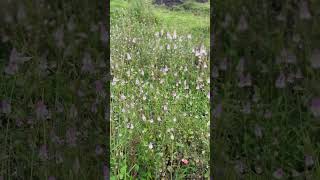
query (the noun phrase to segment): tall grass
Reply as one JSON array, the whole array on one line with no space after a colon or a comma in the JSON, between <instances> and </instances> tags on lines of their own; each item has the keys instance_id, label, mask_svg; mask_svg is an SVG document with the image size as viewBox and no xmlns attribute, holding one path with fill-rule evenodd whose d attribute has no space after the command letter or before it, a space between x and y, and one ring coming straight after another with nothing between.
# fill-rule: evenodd
<instances>
[{"instance_id":1,"label":"tall grass","mask_svg":"<svg viewBox=\"0 0 320 180\"><path fill-rule=\"evenodd\" d=\"M111 151L112 165L112 179L136 178L141 179L171 179L200 178L208 177L209 133L209 102L208 98L209 86L209 66L207 46L202 47L201 54L198 49L201 45L200 39L192 34L185 34L179 31L179 26L172 25L172 28L177 28L175 33L166 29L161 30L162 25L138 20L136 18L143 19L147 16L132 18L134 14L144 14L133 11L119 10L112 14L111 25L111 63L113 79L111 90L112 95L111 108L112 125L111 146L115 148Z\"/></svg>"}]
</instances>

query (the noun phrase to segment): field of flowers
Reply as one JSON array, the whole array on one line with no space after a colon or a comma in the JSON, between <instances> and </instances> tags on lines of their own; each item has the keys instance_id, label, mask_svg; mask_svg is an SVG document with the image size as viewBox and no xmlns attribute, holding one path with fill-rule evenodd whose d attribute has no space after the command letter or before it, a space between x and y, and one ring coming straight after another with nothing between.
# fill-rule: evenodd
<instances>
[{"instance_id":1,"label":"field of flowers","mask_svg":"<svg viewBox=\"0 0 320 180\"><path fill-rule=\"evenodd\" d=\"M219 179L257 179L261 180L280 179L320 179L319 157L320 149L319 133L320 103L320 46L320 17L320 1L292 1L288 0L280 1L243 1L225 0L223 1L215 1L215 35L214 60L212 64L213 91L214 101L214 124L211 136L213 140L211 153L214 158L213 174Z\"/></svg>"},{"instance_id":2,"label":"field of flowers","mask_svg":"<svg viewBox=\"0 0 320 180\"><path fill-rule=\"evenodd\" d=\"M103 1L88 1L84 0L72 1L57 0L53 1L35 0L29 1L1 0L0 5L0 118L0 180L20 179L45 180L77 180L100 179L107 176L106 157L108 144L106 128L105 110L107 63L105 59L107 46L102 45L107 42L106 28L103 24L105 12Z\"/></svg>"},{"instance_id":3,"label":"field of flowers","mask_svg":"<svg viewBox=\"0 0 320 180\"><path fill-rule=\"evenodd\" d=\"M158 9L151 8L151 4L136 4L132 3L126 8L111 8L111 71L113 78L111 86L111 159L111 179L180 179L193 178L198 179L208 177L209 173L209 92L209 40L191 32L182 31L186 27L180 27L174 24L170 26L159 23L159 18L152 13ZM209 34L208 27L205 33Z\"/></svg>"}]
</instances>

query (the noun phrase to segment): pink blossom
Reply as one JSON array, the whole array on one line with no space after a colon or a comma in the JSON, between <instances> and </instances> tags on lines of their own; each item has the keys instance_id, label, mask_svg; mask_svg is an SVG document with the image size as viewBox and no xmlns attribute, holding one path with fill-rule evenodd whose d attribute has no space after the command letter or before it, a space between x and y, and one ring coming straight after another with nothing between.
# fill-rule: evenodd
<instances>
[{"instance_id":1,"label":"pink blossom","mask_svg":"<svg viewBox=\"0 0 320 180\"><path fill-rule=\"evenodd\" d=\"M19 68L19 64L22 64L27 61L31 59L30 57L26 57L22 56L22 54L18 52L17 51L14 47L11 51L9 59L9 63L5 68L5 73L9 75L13 75L17 73Z\"/></svg>"},{"instance_id":2,"label":"pink blossom","mask_svg":"<svg viewBox=\"0 0 320 180\"><path fill-rule=\"evenodd\" d=\"M239 174L243 174L244 173L246 168L244 163L240 161L237 161L237 162L234 168L235 168L235 169Z\"/></svg>"},{"instance_id":3,"label":"pink blossom","mask_svg":"<svg viewBox=\"0 0 320 180\"><path fill-rule=\"evenodd\" d=\"M7 100L1 100L0 103L0 112L3 112L1 113L7 114L11 113L11 105L9 101Z\"/></svg>"},{"instance_id":4,"label":"pink blossom","mask_svg":"<svg viewBox=\"0 0 320 180\"><path fill-rule=\"evenodd\" d=\"M242 88L243 87L250 87L252 84L251 75L249 74L248 73L245 77L242 73L241 75L240 73L239 78L238 86Z\"/></svg>"},{"instance_id":5,"label":"pink blossom","mask_svg":"<svg viewBox=\"0 0 320 180\"><path fill-rule=\"evenodd\" d=\"M90 54L89 53L85 53L83 58L82 61L82 66L81 71L86 73L87 72L92 73L94 71L94 67L92 63L92 59Z\"/></svg>"},{"instance_id":6,"label":"pink blossom","mask_svg":"<svg viewBox=\"0 0 320 180\"><path fill-rule=\"evenodd\" d=\"M312 17L309 9L308 4L306 0L302 0L300 4L300 19L310 19Z\"/></svg>"},{"instance_id":7,"label":"pink blossom","mask_svg":"<svg viewBox=\"0 0 320 180\"><path fill-rule=\"evenodd\" d=\"M37 102L36 105L36 113L37 119L44 119L48 117L49 113L49 112L46 106L42 100L41 100Z\"/></svg>"},{"instance_id":8,"label":"pink blossom","mask_svg":"<svg viewBox=\"0 0 320 180\"><path fill-rule=\"evenodd\" d=\"M107 31L106 30L105 26L102 24L100 24L100 39L104 44L108 43L108 42L109 37L107 36L109 36Z\"/></svg>"},{"instance_id":9,"label":"pink blossom","mask_svg":"<svg viewBox=\"0 0 320 180\"><path fill-rule=\"evenodd\" d=\"M95 82L95 86L96 92L100 93L103 92L103 84L101 80L96 80Z\"/></svg>"},{"instance_id":10,"label":"pink blossom","mask_svg":"<svg viewBox=\"0 0 320 180\"><path fill-rule=\"evenodd\" d=\"M280 168L278 168L275 172L274 170L273 177L277 179L282 179L285 174L284 175L284 171Z\"/></svg>"},{"instance_id":11,"label":"pink blossom","mask_svg":"<svg viewBox=\"0 0 320 180\"><path fill-rule=\"evenodd\" d=\"M305 165L306 167L310 167L314 165L314 161L312 156L310 155L305 155Z\"/></svg>"},{"instance_id":12,"label":"pink blossom","mask_svg":"<svg viewBox=\"0 0 320 180\"><path fill-rule=\"evenodd\" d=\"M310 107L312 114L316 117L320 117L320 97L316 97L312 99L311 103L311 107Z\"/></svg>"},{"instance_id":13,"label":"pink blossom","mask_svg":"<svg viewBox=\"0 0 320 180\"><path fill-rule=\"evenodd\" d=\"M77 138L77 133L75 128L69 128L66 133L66 142L67 142L69 146L74 147L76 146Z\"/></svg>"},{"instance_id":14,"label":"pink blossom","mask_svg":"<svg viewBox=\"0 0 320 180\"><path fill-rule=\"evenodd\" d=\"M55 180L57 179L53 176L49 176L48 179L49 180Z\"/></svg>"},{"instance_id":15,"label":"pink blossom","mask_svg":"<svg viewBox=\"0 0 320 180\"><path fill-rule=\"evenodd\" d=\"M104 180L109 180L109 169L105 164L103 167L103 172Z\"/></svg>"},{"instance_id":16,"label":"pink blossom","mask_svg":"<svg viewBox=\"0 0 320 180\"><path fill-rule=\"evenodd\" d=\"M181 162L182 160L183 164L187 165L189 162L187 159L182 159Z\"/></svg>"},{"instance_id":17,"label":"pink blossom","mask_svg":"<svg viewBox=\"0 0 320 180\"><path fill-rule=\"evenodd\" d=\"M279 89L287 87L286 86L286 78L284 74L284 73L281 72L276 80L275 84L276 88L280 88Z\"/></svg>"},{"instance_id":18,"label":"pink blossom","mask_svg":"<svg viewBox=\"0 0 320 180\"><path fill-rule=\"evenodd\" d=\"M99 145L97 145L95 151L96 155L101 155L103 152L103 148Z\"/></svg>"}]
</instances>

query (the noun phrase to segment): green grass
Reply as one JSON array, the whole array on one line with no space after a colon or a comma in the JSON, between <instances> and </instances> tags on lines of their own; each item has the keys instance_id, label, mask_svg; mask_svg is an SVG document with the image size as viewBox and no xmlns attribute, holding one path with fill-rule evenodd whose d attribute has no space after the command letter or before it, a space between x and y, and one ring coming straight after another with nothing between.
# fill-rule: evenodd
<instances>
[{"instance_id":1,"label":"green grass","mask_svg":"<svg viewBox=\"0 0 320 180\"><path fill-rule=\"evenodd\" d=\"M319 97L320 92L319 79L319 69L312 66L312 61L319 58L313 58L315 49L319 48L319 23L319 17L315 14L319 13L319 2L314 1L309 4L313 17L309 19L301 19L300 14L300 5L295 2L283 1L275 3L268 1L263 2L226 0L217 2L215 9L216 17L215 35L217 43L215 51L214 62L211 64L216 74L213 81L214 108L219 115L215 116L215 125L212 131L212 149L211 154L214 158L212 170L218 169L225 173L216 179L237 179L241 177L245 179L319 179L319 155L320 151L319 140L319 117L312 113L311 102L314 98ZM240 76L251 74L251 84L242 88ZM246 30L239 29L240 19L243 15L248 25ZM283 176L278 178L274 174L279 169L283 169ZM285 20L281 21L277 18L280 14L285 15ZM299 177L293 177L292 170L300 173ZM229 13L229 23L226 27L227 13ZM278 82L282 82L286 86L280 87ZM313 162L305 158L306 156L312 158ZM219 176L218 172L212 171L215 175ZM281 78L280 74L284 74L285 79ZM242 164L242 168L234 168ZM300 70L302 77L298 76ZM228 68L223 68L226 63ZM289 61L295 58L295 62Z\"/></svg>"},{"instance_id":2,"label":"green grass","mask_svg":"<svg viewBox=\"0 0 320 180\"><path fill-rule=\"evenodd\" d=\"M209 37L209 31L199 32L199 24L183 27L189 18L198 19L191 14L186 12L171 11L162 7L154 7L150 8L137 6L133 4L126 9L115 9L111 15L111 59L112 73L114 77L111 89L112 95L111 107L112 131L111 139L112 179L161 179L208 178L209 133L209 101L207 96L209 91L209 61L208 54L204 55L199 59L191 50L208 41L205 37ZM177 39L168 39L166 33L172 34L175 29L177 34ZM155 36L162 30L164 34L160 37ZM183 164L182 159L187 159L189 163ZM204 47L208 50L209 46L205 43ZM205 36L200 36L201 32ZM187 38L191 34L191 39Z\"/></svg>"},{"instance_id":3,"label":"green grass","mask_svg":"<svg viewBox=\"0 0 320 180\"><path fill-rule=\"evenodd\" d=\"M208 34L210 23L210 13L209 11L210 7L209 3L200 3L189 1L185 4L179 5L175 7L171 8L166 7L162 5L163 6L151 6L152 11L158 21L158 28L165 28L171 31L173 31L175 27L179 32L184 33L191 33L191 32L199 37L201 37L206 44L209 44L209 34ZM111 12L117 11L119 9L127 9L129 5L128 1L120 0L111 0L110 4L111 8Z\"/></svg>"},{"instance_id":4,"label":"green grass","mask_svg":"<svg viewBox=\"0 0 320 180\"><path fill-rule=\"evenodd\" d=\"M99 21L101 21L105 10L99 9L102 5L101 1L65 1L41 2L36 1L1 1L0 15L8 18L1 18L0 65L0 103L12 108L0 108L0 179L47 179L51 177L58 179L100 179L104 177L102 170L105 162L107 150L104 110L105 105L103 93L97 91L95 86L96 80L100 80L102 87L106 82L102 79L106 74L106 65L102 66L105 60L104 48L100 40ZM28 61L19 64L17 70L14 69L17 58L9 58L14 49L23 57L30 57ZM87 63L92 63L94 72L85 72L82 68L85 63L82 59L86 56L84 52L90 53L92 59ZM64 35L61 39L63 43L58 42L54 37L61 27ZM70 20L73 20L74 28L70 28L72 24Z\"/></svg>"}]
</instances>

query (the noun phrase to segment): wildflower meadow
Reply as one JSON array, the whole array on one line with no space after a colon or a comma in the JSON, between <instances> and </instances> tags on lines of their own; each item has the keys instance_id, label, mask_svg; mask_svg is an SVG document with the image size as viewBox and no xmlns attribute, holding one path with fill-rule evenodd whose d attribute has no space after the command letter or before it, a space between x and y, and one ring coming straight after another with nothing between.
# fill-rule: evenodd
<instances>
[{"instance_id":1,"label":"wildflower meadow","mask_svg":"<svg viewBox=\"0 0 320 180\"><path fill-rule=\"evenodd\" d=\"M60 0L50 1L36 0L26 1L2 0L0 6L0 101L0 180L20 179L45 180L75 179L79 180L102 179L108 177L108 170L106 166L106 156L108 148L105 113L106 81L107 68L105 44L107 39L103 16L105 11L102 1L64 1Z\"/></svg>"},{"instance_id":2,"label":"wildflower meadow","mask_svg":"<svg viewBox=\"0 0 320 180\"><path fill-rule=\"evenodd\" d=\"M209 87L210 82L209 69L209 13L196 16L185 10L172 10L142 1L134 1L128 4L126 1L114 0L111 3L111 37L110 41L111 49L111 73L113 77L111 88L111 162L112 168L111 179L201 179L209 177ZM183 22L188 25L187 18L184 22L184 15L191 16L190 20L198 23L187 26L182 26Z\"/></svg>"},{"instance_id":3,"label":"wildflower meadow","mask_svg":"<svg viewBox=\"0 0 320 180\"><path fill-rule=\"evenodd\" d=\"M319 144L320 78L319 69L320 65L319 36L320 18L319 20L320 6L319 1L245 1L224 0L226 1L216 1L214 10L216 26L214 26L214 55L211 67L213 106L212 146L211 155L214 157L212 171L217 179L308 179L313 180L320 179L319 158L320 148Z\"/></svg>"}]
</instances>

